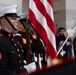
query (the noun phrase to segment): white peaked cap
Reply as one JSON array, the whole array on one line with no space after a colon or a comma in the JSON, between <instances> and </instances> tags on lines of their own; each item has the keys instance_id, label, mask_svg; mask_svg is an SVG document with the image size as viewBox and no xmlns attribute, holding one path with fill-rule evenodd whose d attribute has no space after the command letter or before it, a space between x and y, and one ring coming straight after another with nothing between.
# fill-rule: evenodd
<instances>
[{"instance_id":1,"label":"white peaked cap","mask_svg":"<svg viewBox=\"0 0 76 75\"><path fill-rule=\"evenodd\" d=\"M26 18L27 16L28 18L28 12L24 13L17 15L22 19Z\"/></svg>"},{"instance_id":2,"label":"white peaked cap","mask_svg":"<svg viewBox=\"0 0 76 75\"><path fill-rule=\"evenodd\" d=\"M0 16L2 16L7 13L17 13L16 10L16 8L19 6L15 5L11 5L9 6L5 5L1 5L0 8Z\"/></svg>"}]
</instances>

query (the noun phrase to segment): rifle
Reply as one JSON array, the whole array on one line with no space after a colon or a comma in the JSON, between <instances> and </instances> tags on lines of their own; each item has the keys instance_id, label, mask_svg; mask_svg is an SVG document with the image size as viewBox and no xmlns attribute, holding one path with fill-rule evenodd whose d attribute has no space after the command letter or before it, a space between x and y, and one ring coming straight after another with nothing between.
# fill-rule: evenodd
<instances>
[{"instance_id":1,"label":"rifle","mask_svg":"<svg viewBox=\"0 0 76 75\"><path fill-rule=\"evenodd\" d=\"M27 45L27 49L26 58L27 56L26 60L26 64L28 64L32 62L30 61L35 61L35 63L36 61L36 67L41 68L41 62L40 53L35 54L38 55L37 56L37 63L35 57L35 55L33 57L33 54L31 50L30 35L30 27L32 27L34 33L36 33L32 25L31 26L31 22L26 18L26 39ZM38 35L37 36L38 38ZM28 58L28 56L29 56L29 57ZM44 57L43 58L44 60Z\"/></svg>"},{"instance_id":2,"label":"rifle","mask_svg":"<svg viewBox=\"0 0 76 75\"><path fill-rule=\"evenodd\" d=\"M31 45L30 38L30 22L26 17L26 39L27 45L26 49L27 47L26 59L26 63L27 65L31 63L33 58L32 57Z\"/></svg>"}]
</instances>

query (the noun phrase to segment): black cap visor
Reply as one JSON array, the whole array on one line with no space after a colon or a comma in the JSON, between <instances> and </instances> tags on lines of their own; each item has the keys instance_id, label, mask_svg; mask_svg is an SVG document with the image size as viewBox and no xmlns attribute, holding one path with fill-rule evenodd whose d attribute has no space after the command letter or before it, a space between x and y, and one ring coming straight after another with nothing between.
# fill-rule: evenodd
<instances>
[{"instance_id":1,"label":"black cap visor","mask_svg":"<svg viewBox=\"0 0 76 75\"><path fill-rule=\"evenodd\" d=\"M18 13L6 13L5 16L15 17L20 18L17 14Z\"/></svg>"}]
</instances>

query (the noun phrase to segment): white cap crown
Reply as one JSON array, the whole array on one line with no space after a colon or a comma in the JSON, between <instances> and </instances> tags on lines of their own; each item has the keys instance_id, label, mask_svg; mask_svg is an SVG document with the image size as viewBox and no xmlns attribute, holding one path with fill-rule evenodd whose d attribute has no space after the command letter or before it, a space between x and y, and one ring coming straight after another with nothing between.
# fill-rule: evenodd
<instances>
[{"instance_id":1,"label":"white cap crown","mask_svg":"<svg viewBox=\"0 0 76 75\"><path fill-rule=\"evenodd\" d=\"M18 13L16 11L17 5L12 5L10 6L4 6L6 7L2 6L4 7L0 6L0 16L2 16L7 13Z\"/></svg>"}]
</instances>

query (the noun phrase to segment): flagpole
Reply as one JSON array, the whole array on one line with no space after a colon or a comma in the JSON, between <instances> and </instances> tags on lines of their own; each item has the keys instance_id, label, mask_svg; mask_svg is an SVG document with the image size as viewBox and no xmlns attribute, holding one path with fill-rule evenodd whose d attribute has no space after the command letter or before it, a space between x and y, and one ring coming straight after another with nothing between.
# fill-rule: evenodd
<instances>
[{"instance_id":1,"label":"flagpole","mask_svg":"<svg viewBox=\"0 0 76 75\"><path fill-rule=\"evenodd\" d=\"M58 55L67 41L70 37L68 36L64 42L62 43L58 49L57 55L58 57ZM75 31L76 27L76 22L72 29L73 30Z\"/></svg>"}]
</instances>

